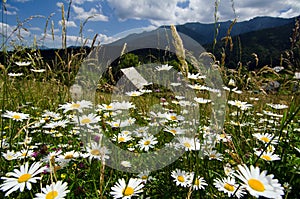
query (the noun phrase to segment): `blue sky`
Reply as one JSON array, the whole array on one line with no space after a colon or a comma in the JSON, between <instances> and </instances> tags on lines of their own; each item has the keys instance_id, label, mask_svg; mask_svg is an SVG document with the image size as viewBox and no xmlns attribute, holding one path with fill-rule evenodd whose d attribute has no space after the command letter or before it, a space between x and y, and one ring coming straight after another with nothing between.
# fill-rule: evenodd
<instances>
[{"instance_id":1,"label":"blue sky","mask_svg":"<svg viewBox=\"0 0 300 199\"><path fill-rule=\"evenodd\" d=\"M67 45L80 45L82 40L80 38L80 24L84 23L88 17L92 17L85 24L83 30L83 38L89 43L96 33L99 34L98 40L102 43L107 43L133 32L140 32L154 29L161 25L182 24L189 22L195 22L210 23L214 22L215 0L72 0L67 26ZM10 37L16 44L32 45L34 36L40 45L45 45L49 47L61 47L61 23L62 15L61 8L64 4L65 14L66 19L69 6L70 0L7 0L3 0L1 12L1 32ZM233 20L236 16L239 21L248 20L257 16L268 16L288 18L300 15L300 0L219 0L218 17L220 21ZM17 33L11 34L16 29L18 23L24 27L20 32L24 40L18 40ZM45 37L44 32L47 19L49 21ZM52 30L54 34L54 41L52 37ZM3 36L1 35L1 41L3 41ZM4 5L6 9L4 12Z\"/></svg>"}]
</instances>

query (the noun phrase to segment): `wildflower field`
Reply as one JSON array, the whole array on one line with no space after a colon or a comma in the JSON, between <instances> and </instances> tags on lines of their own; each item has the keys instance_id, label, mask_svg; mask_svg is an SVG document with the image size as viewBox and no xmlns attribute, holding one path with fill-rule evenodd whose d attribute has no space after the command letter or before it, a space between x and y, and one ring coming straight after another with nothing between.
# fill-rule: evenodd
<instances>
[{"instance_id":1,"label":"wildflower field","mask_svg":"<svg viewBox=\"0 0 300 199\"><path fill-rule=\"evenodd\" d=\"M4 54L4 60L0 66L0 106L1 110L0 125L0 198L44 198L48 199L73 198L193 198L299 198L300 174L300 80L297 63L286 59L287 66L282 73L267 66L257 71L248 71L241 62L236 70L228 69L210 53L206 53L213 61L211 71L218 73L222 84L214 88L211 83L216 77L196 66L197 60L185 61L184 46L174 27L171 27L177 57L176 66L171 65L168 61L147 65L155 75L149 76L158 78L165 83L161 86L149 83L145 86L122 92L118 91L112 72L108 69L107 76L98 82L92 94L81 89L89 86L74 87L74 80L80 68L86 62L84 50L62 56L58 52L52 66L44 61L39 51L19 48L12 52ZM272 80L283 82L281 89L273 93L265 92L261 85ZM299 52L299 33L290 52ZM110 86L111 90L101 89ZM122 56L125 52L117 52Z\"/></svg>"}]
</instances>

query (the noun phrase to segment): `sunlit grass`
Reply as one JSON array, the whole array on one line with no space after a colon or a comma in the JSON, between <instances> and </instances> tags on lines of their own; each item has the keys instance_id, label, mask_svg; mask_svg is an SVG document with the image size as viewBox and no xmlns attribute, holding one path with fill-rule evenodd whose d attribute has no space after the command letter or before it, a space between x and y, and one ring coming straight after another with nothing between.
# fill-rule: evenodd
<instances>
[{"instance_id":1,"label":"sunlit grass","mask_svg":"<svg viewBox=\"0 0 300 199\"><path fill-rule=\"evenodd\" d=\"M227 99L233 103L226 105L225 123L222 132L213 132L209 124L211 109L210 103L200 104L201 115L196 134L197 141L200 146L196 145L188 150L177 160L163 169L140 175L119 171L106 166L104 160L109 161L110 154L105 152L104 148L86 148L81 135L80 126L74 124L82 113L62 108L68 102L73 102L68 87L56 80L37 80L33 78L10 77L4 73L0 75L3 81L1 85L1 103L2 107L1 128L1 173L2 177L27 162L31 165L35 162L41 162L49 170L42 175L41 183L43 188L53 182L66 182L68 191L66 198L96 198L103 197L112 198L116 193L111 192L117 181L123 177L128 184L129 179L135 178L142 189L138 189L133 186L125 192L119 189L120 194L130 194L135 193L141 197L164 198L224 198L229 195L220 189L221 184L215 180L235 176L229 174L236 171L238 165L242 164L258 166L261 170L266 170L278 180L282 189L274 190L274 194L280 194L282 190L285 195L297 196L296 188L299 183L299 154L300 142L298 134L300 130L299 121L299 113L292 114L299 109L299 97L292 95L275 95L255 94L245 91L241 94L227 92ZM162 125L158 134L154 135L158 142L148 151L157 151L171 141L174 145L189 147L194 144L181 143L176 141L181 136L165 131L167 127L180 127L182 122L170 119L166 116L151 118L149 112L158 110L167 113L176 113L176 117L180 116L186 108L178 105L181 99L172 93L156 91L136 97L126 98L136 108L129 108L127 112L109 108L114 106L116 101L122 102L125 98L113 93L107 93L95 92L95 100L93 105L97 110L97 104L103 107L93 113L102 118L87 128L93 139L99 139L102 131L111 138L120 138L122 129L131 131L138 130L133 124L129 124L127 128L113 127L111 122L131 118L137 119L133 122L141 127L157 124ZM120 148L138 153L145 152L141 146L139 134L129 134L130 139L122 141L112 141ZM33 183L31 190L26 189L22 192L12 192L8 198L29 198L42 191L38 183ZM244 194L244 197L250 197L246 190L235 191L240 182L236 177L236 185L221 185L231 194ZM258 157L262 150L272 152L278 156L280 160L270 161L271 157L262 154L263 159ZM195 91L198 97L209 99L209 94L205 91ZM203 186L197 190L190 185L198 186L195 179L199 177L203 180ZM212 135L218 135L214 145L206 143ZM272 104L287 105L282 109L273 108ZM260 134L261 138L267 133L272 136L260 139L253 135ZM242 102L250 104L249 108L241 109ZM30 116L16 120L22 112ZM8 110L16 113L15 117L6 115ZM263 141L267 142L274 139L274 144L265 145ZM143 137L147 135L147 130L140 133ZM2 191L0 195L2 198L7 191ZM211 145L214 149L207 149ZM175 171L184 173L174 173ZM4 178L1 183L5 182Z\"/></svg>"}]
</instances>

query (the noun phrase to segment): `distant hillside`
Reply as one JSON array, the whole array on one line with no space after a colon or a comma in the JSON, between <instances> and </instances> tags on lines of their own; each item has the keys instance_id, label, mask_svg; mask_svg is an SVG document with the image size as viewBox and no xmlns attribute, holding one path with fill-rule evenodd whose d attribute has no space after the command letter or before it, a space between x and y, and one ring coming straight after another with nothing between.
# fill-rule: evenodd
<instances>
[{"instance_id":1,"label":"distant hillside","mask_svg":"<svg viewBox=\"0 0 300 199\"><path fill-rule=\"evenodd\" d=\"M251 70L266 65L275 66L279 64L281 53L285 50L290 48L290 44L289 40L295 23L295 18L288 19L268 17L257 17L248 21L239 22L234 25L230 33L234 46L233 50L226 49L226 66L234 69L239 61L240 61L244 64L248 63ZM224 47L224 42L220 40L225 37L229 28L232 23L232 21L218 23L218 29L217 44L214 50L212 48L212 44L214 40L215 28L215 24L189 23L182 25L176 25L177 31L193 39L202 45L207 51L212 52L220 61L222 48ZM147 39L154 31L149 32L145 32L138 34L132 34L124 38L109 44L112 45L122 47L124 43L142 43L149 47L155 41ZM253 66L253 58L252 53L257 53L259 60L259 66ZM164 26L164 28L170 28L170 26Z\"/></svg>"},{"instance_id":2,"label":"distant hillside","mask_svg":"<svg viewBox=\"0 0 300 199\"><path fill-rule=\"evenodd\" d=\"M241 35L242 34L255 31L282 26L287 24L294 23L295 18L286 19L282 18L266 17L257 17L247 21L239 22L234 25L231 32L231 36ZM215 24L190 23L182 25L176 25L177 31L178 31L187 35L197 41L202 45L212 43L214 39L215 29L216 28ZM219 40L223 37L227 35L227 31L232 23L232 21L223 22L217 23L218 29L218 35L217 40Z\"/></svg>"},{"instance_id":3,"label":"distant hillside","mask_svg":"<svg viewBox=\"0 0 300 199\"><path fill-rule=\"evenodd\" d=\"M235 68L238 62L240 61L244 64L248 63L248 68L251 70L267 65L274 67L280 64L280 58L282 53L286 50L290 48L290 38L295 24L292 22L285 25L246 33L236 36L232 37L233 45L233 49L229 50L229 44L226 49L226 66L230 68ZM220 40L216 45L214 54L220 61L221 57L221 52L225 42ZM253 59L253 53L257 54L259 59L258 66L255 66ZM212 52L212 44L206 44L204 46L206 50Z\"/></svg>"}]
</instances>

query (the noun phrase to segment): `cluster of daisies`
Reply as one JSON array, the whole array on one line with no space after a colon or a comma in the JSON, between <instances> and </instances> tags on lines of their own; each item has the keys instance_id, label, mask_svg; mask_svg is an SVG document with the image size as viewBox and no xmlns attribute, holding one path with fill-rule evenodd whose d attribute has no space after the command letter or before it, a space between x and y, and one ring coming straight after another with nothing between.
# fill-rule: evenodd
<instances>
[{"instance_id":1,"label":"cluster of daisies","mask_svg":"<svg viewBox=\"0 0 300 199\"><path fill-rule=\"evenodd\" d=\"M56 112L46 111L34 116L25 113L10 111L3 112L2 117L8 120L10 125L20 126L21 131L13 132L6 128L7 132L3 132L2 146L6 151L2 152L2 157L7 161L26 162L1 178L2 182L0 189L8 196L12 193L18 191L31 190L33 184L40 182L45 175L52 176L58 170L62 170L80 158L87 159L90 164L94 161L100 161L103 165L111 159L111 150L102 143L103 136L108 136L113 143L123 149L136 153L154 152L166 147L170 149L181 149L191 156L195 154L203 161L215 161L223 165L226 154L220 152L219 145L228 143L232 144L232 135L224 130L216 131L210 123L208 116L203 119L208 121L204 126L193 114L198 107L213 104L212 100L200 95L191 99L185 96L174 95L171 99L160 98L160 107L145 114L139 111L136 104L130 101L114 101L108 104L101 104L95 105L91 102L84 100L61 104ZM268 198L281 198L284 194L283 188L277 179L271 174L267 175L267 171L261 171L259 167L240 165L234 167L228 166L224 169L226 177L217 177L213 182L214 188L230 197L234 196L239 198L246 196L246 192L255 197L262 196ZM135 178L118 179L110 189L110 195L114 198L129 198L143 194L143 189L152 179L149 171L144 171ZM280 138L271 133L258 132L251 135L260 147L253 149L256 156L266 161L280 160L280 157L276 154L274 145L278 144ZM193 191L204 190L209 185L203 176L193 171L186 171L178 168L169 172L175 186L187 187ZM35 193L35 198L65 198L70 191L67 183L60 180L55 180L51 177L51 183L40 189L40 193ZM267 109L256 115L262 118L257 122L269 130L278 126L282 116L279 112ZM228 100L229 107L235 107L235 111L229 114L233 117L237 117L253 108L253 104L236 100ZM221 93L220 89L211 88L201 84L194 83L186 86L194 90L196 94L206 92ZM49 148L53 142L60 142L53 151L49 151L39 159L40 155L37 148L42 146L45 141ZM129 97L136 98L149 95L154 91L142 89L126 93ZM231 125L242 127L251 127L254 131L264 130L263 128L255 129L255 123L241 123L237 121L229 121ZM228 87L223 87L225 91L236 94L242 94L235 86L234 81L230 81ZM189 79L200 82L207 77L199 74L188 74ZM85 143L76 149L63 142L64 138L67 142L71 140ZM123 167L134 168L135 164L129 159L125 159L119 162ZM283 110L289 106L278 104L266 104L270 109ZM159 71L171 70L172 66L165 65L155 68ZM179 86L179 82L171 82L171 86ZM38 138L43 138L43 142L39 142ZM265 121L265 117L271 117ZM20 142L14 143L16 139Z\"/></svg>"},{"instance_id":2,"label":"cluster of daisies","mask_svg":"<svg viewBox=\"0 0 300 199\"><path fill-rule=\"evenodd\" d=\"M229 196L227 197L234 197L241 198L246 194L245 190L247 190L252 196L256 197L263 196L267 198L281 198L284 194L283 187L279 183L277 179L273 179L275 175L267 175L267 171L260 172L260 167L253 167L251 164L250 168L245 165L238 165L238 170L228 169L231 171L226 172L227 176L222 178L215 178L213 184L218 191L223 192ZM189 172L177 169L173 171L171 175L173 179L177 186L188 187L192 187L193 190L197 190L204 189L207 184L203 177L197 176L194 175L194 172ZM237 182L237 179L239 179L241 183Z\"/></svg>"}]
</instances>

